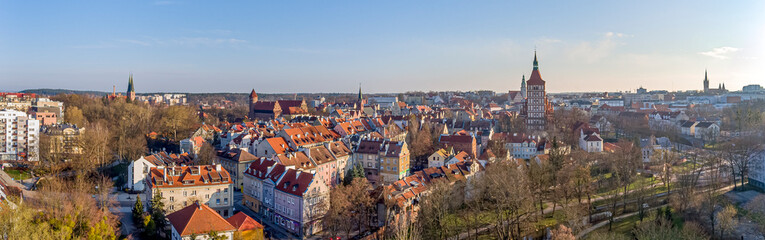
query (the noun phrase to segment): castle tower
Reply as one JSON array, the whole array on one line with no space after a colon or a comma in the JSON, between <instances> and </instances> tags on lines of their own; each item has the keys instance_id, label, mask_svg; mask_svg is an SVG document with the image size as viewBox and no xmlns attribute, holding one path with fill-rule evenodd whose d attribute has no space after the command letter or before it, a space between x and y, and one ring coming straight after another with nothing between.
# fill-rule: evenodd
<instances>
[{"instance_id":1,"label":"castle tower","mask_svg":"<svg viewBox=\"0 0 765 240\"><path fill-rule=\"evenodd\" d=\"M135 99L135 92L134 88L133 77L132 73L130 73L129 78L129 82L127 92L127 99L130 101L134 101Z\"/></svg>"},{"instance_id":2,"label":"castle tower","mask_svg":"<svg viewBox=\"0 0 765 240\"><path fill-rule=\"evenodd\" d=\"M709 92L709 82L707 74L707 70L705 68L705 77L703 83L704 88L704 92Z\"/></svg>"},{"instance_id":3,"label":"castle tower","mask_svg":"<svg viewBox=\"0 0 765 240\"><path fill-rule=\"evenodd\" d=\"M250 104L254 104L257 103L258 99L258 96L254 90L253 88L249 96Z\"/></svg>"},{"instance_id":4,"label":"castle tower","mask_svg":"<svg viewBox=\"0 0 765 240\"><path fill-rule=\"evenodd\" d=\"M248 118L253 119L255 118L254 111L254 106L258 101L258 96L254 90L253 88L249 96L250 103L249 104L249 109Z\"/></svg>"}]
</instances>

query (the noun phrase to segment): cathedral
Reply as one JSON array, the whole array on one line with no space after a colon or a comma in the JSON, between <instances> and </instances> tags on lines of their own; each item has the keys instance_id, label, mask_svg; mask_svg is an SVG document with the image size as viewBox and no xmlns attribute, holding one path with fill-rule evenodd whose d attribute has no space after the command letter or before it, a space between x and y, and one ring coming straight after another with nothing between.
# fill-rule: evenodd
<instances>
[{"instance_id":1,"label":"cathedral","mask_svg":"<svg viewBox=\"0 0 765 240\"><path fill-rule=\"evenodd\" d=\"M553 113L553 109L551 104L548 100L546 93L546 82L541 77L538 67L538 60L535 52L533 65L533 69L528 81L522 80L521 93L525 98L524 104L520 114L524 118L525 118L527 129L533 131L542 131L546 129L546 125L550 120Z\"/></svg>"},{"instance_id":2,"label":"cathedral","mask_svg":"<svg viewBox=\"0 0 765 240\"><path fill-rule=\"evenodd\" d=\"M703 83L704 91L704 93L723 93L728 92L726 91L724 83L720 84L719 84L717 89L710 89L709 86L709 80L707 75L707 71L705 69L705 75Z\"/></svg>"}]
</instances>

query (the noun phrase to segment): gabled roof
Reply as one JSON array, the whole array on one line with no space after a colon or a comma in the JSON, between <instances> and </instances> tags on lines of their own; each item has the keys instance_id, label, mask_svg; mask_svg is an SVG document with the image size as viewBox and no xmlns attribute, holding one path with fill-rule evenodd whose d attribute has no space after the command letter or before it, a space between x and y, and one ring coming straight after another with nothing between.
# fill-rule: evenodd
<instances>
[{"instance_id":1,"label":"gabled roof","mask_svg":"<svg viewBox=\"0 0 765 240\"><path fill-rule=\"evenodd\" d=\"M236 148L226 151L222 151L218 153L219 156L226 159L238 162L246 162L253 161L257 159L257 157L246 151L238 148Z\"/></svg>"},{"instance_id":2,"label":"gabled roof","mask_svg":"<svg viewBox=\"0 0 765 240\"><path fill-rule=\"evenodd\" d=\"M313 147L309 149L310 155L310 157L314 160L315 164L320 165L326 163L332 162L337 160L330 152L325 146L321 145L319 146Z\"/></svg>"},{"instance_id":3,"label":"gabled roof","mask_svg":"<svg viewBox=\"0 0 765 240\"><path fill-rule=\"evenodd\" d=\"M297 168L307 170L312 169L316 167L312 161L308 157L305 153L301 152L289 152L291 153L281 154L274 156L277 162L286 166L294 166Z\"/></svg>"},{"instance_id":4,"label":"gabled roof","mask_svg":"<svg viewBox=\"0 0 765 240\"><path fill-rule=\"evenodd\" d=\"M342 142L340 141L335 142L328 143L329 149L336 157L341 157L350 155L351 153L350 149Z\"/></svg>"},{"instance_id":5,"label":"gabled roof","mask_svg":"<svg viewBox=\"0 0 765 240\"><path fill-rule=\"evenodd\" d=\"M260 158L260 159L253 161L245 171L244 173L255 177L261 179L265 179L267 178L268 170L276 164L276 161L270 159L264 158Z\"/></svg>"},{"instance_id":6,"label":"gabled roof","mask_svg":"<svg viewBox=\"0 0 765 240\"><path fill-rule=\"evenodd\" d=\"M204 234L212 231L221 232L234 231L237 229L215 211L205 204L200 204L196 202L170 214L167 217L171 224L181 236L187 236L193 234Z\"/></svg>"},{"instance_id":7,"label":"gabled roof","mask_svg":"<svg viewBox=\"0 0 765 240\"><path fill-rule=\"evenodd\" d=\"M264 226L259 223L245 214L244 212L240 212L236 214L235 214L227 219L226 219L232 226L236 228L237 231L245 231L259 229L264 229Z\"/></svg>"},{"instance_id":8,"label":"gabled roof","mask_svg":"<svg viewBox=\"0 0 765 240\"><path fill-rule=\"evenodd\" d=\"M282 154L287 152L288 151L292 151L291 147L288 145L284 138L280 137L275 137L271 138L267 138L266 141L271 147L275 152L277 154Z\"/></svg>"},{"instance_id":9,"label":"gabled roof","mask_svg":"<svg viewBox=\"0 0 765 240\"><path fill-rule=\"evenodd\" d=\"M293 169L288 169L287 171L281 179L275 186L276 189L286 193L302 197L306 191L313 180L314 175L310 173L297 170Z\"/></svg>"},{"instance_id":10,"label":"gabled roof","mask_svg":"<svg viewBox=\"0 0 765 240\"><path fill-rule=\"evenodd\" d=\"M214 185L229 184L233 183L229 174L225 169L221 168L218 171L216 165L200 165L196 166L168 167L153 167L149 169L149 173L146 182L153 188L167 188L178 187L201 186Z\"/></svg>"}]
</instances>

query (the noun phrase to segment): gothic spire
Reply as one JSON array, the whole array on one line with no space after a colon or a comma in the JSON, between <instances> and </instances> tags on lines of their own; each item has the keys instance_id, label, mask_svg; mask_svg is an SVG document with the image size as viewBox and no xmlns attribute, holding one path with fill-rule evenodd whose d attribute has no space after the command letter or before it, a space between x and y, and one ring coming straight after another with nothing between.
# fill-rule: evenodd
<instances>
[{"instance_id":1,"label":"gothic spire","mask_svg":"<svg viewBox=\"0 0 765 240\"><path fill-rule=\"evenodd\" d=\"M363 98L361 86L361 83L359 83L359 90L358 97L358 101L361 102Z\"/></svg>"},{"instance_id":2,"label":"gothic spire","mask_svg":"<svg viewBox=\"0 0 765 240\"><path fill-rule=\"evenodd\" d=\"M705 81L709 81L708 80L707 70L705 68L705 79L704 77Z\"/></svg>"},{"instance_id":3,"label":"gothic spire","mask_svg":"<svg viewBox=\"0 0 765 240\"><path fill-rule=\"evenodd\" d=\"M134 92L133 77L132 73L130 73L129 78L128 90L127 91L128 93L133 92Z\"/></svg>"},{"instance_id":4,"label":"gothic spire","mask_svg":"<svg viewBox=\"0 0 765 240\"><path fill-rule=\"evenodd\" d=\"M535 49L534 55L533 70L538 70L538 63L536 51Z\"/></svg>"}]
</instances>

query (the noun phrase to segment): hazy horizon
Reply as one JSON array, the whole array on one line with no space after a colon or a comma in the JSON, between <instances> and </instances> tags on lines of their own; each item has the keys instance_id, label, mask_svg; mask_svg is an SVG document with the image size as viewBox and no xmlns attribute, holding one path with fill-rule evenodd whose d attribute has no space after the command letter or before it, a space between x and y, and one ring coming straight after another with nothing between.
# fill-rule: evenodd
<instances>
[{"instance_id":1,"label":"hazy horizon","mask_svg":"<svg viewBox=\"0 0 765 240\"><path fill-rule=\"evenodd\" d=\"M10 91L44 88L110 92L115 84L118 92L125 92L129 72L133 72L136 92L223 93L228 92L245 93L254 88L258 93L354 93L361 82L366 93L393 93L411 91L468 91L485 89L500 92L518 90L522 74L530 74L535 48L539 57L540 70L550 92L608 92L632 91L641 86L650 90L701 90L705 69L709 70L710 86L714 88L723 82L730 91L749 84L765 84L765 15L765 1L723 2L676 1L607 2L589 1L585 3L561 1L524 3L497 1L479 3L454 1L424 2L222 2L160 1L103 2L95 1L39 3L0 0L0 91Z\"/></svg>"}]
</instances>

